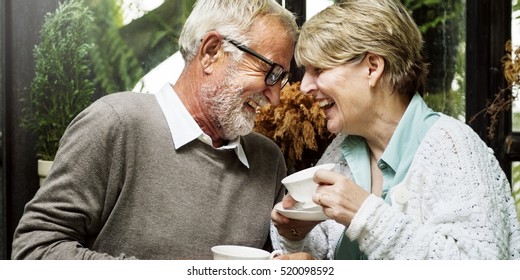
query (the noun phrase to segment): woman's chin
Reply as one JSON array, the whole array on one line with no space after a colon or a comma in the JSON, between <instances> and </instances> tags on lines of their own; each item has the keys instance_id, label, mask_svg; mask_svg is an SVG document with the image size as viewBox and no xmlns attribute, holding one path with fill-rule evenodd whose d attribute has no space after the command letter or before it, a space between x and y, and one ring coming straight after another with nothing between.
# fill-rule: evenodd
<instances>
[{"instance_id":1,"label":"woman's chin","mask_svg":"<svg viewBox=\"0 0 520 280\"><path fill-rule=\"evenodd\" d=\"M340 127L336 125L330 120L328 120L327 123L327 130L331 133L336 134L340 132L341 132L341 131Z\"/></svg>"}]
</instances>

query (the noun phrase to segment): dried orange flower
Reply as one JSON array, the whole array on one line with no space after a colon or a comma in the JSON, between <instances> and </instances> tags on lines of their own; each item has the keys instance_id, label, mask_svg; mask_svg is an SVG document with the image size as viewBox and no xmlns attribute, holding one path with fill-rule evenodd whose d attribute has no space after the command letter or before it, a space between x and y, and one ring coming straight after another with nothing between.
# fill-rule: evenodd
<instances>
[{"instance_id":1,"label":"dried orange flower","mask_svg":"<svg viewBox=\"0 0 520 280\"><path fill-rule=\"evenodd\" d=\"M280 102L277 107L269 106L263 107L257 116L254 130L266 136L274 141L281 149L285 157L287 166L290 172L302 169L313 165L328 145L332 139L332 134L327 131L326 126L326 119L323 111L314 100L313 96L301 93L299 89L300 83L287 84L280 93Z\"/></svg>"},{"instance_id":2,"label":"dried orange flower","mask_svg":"<svg viewBox=\"0 0 520 280\"><path fill-rule=\"evenodd\" d=\"M506 44L506 54L502 60L503 68L503 72L506 79L510 86L520 86L520 47L513 51L512 41L508 41ZM513 56L514 53L514 58Z\"/></svg>"}]
</instances>

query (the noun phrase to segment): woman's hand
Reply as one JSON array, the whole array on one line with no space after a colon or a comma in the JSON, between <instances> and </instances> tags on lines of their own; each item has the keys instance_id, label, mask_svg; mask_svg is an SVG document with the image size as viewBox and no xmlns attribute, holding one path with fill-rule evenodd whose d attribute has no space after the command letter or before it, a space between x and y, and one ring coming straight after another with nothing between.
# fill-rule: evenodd
<instances>
[{"instance_id":1,"label":"woman's hand","mask_svg":"<svg viewBox=\"0 0 520 280\"><path fill-rule=\"evenodd\" d=\"M285 254L277 256L278 257L272 258L275 260L315 260L315 258L311 255L307 253L303 252L299 252L297 253Z\"/></svg>"},{"instance_id":2,"label":"woman's hand","mask_svg":"<svg viewBox=\"0 0 520 280\"><path fill-rule=\"evenodd\" d=\"M314 202L322 206L324 214L337 222L342 224L348 227L360 207L370 194L363 189L346 176L331 171L323 170L318 170L314 175L314 180L319 186L313 198Z\"/></svg>"},{"instance_id":3,"label":"woman's hand","mask_svg":"<svg viewBox=\"0 0 520 280\"><path fill-rule=\"evenodd\" d=\"M316 225L320 223L319 221L304 221L292 219L286 217L282 215L275 209L273 209L271 215L272 220L280 235L289 240L294 241L298 241L303 239ZM282 206L285 208L289 208L294 206L296 202L290 195L286 195L282 201Z\"/></svg>"}]
</instances>

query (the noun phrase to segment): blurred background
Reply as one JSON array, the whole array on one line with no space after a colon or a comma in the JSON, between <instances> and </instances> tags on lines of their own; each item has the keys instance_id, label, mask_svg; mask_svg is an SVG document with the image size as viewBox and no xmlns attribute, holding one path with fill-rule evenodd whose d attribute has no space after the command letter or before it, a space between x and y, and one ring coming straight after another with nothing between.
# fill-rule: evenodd
<instances>
[{"instance_id":1,"label":"blurred background","mask_svg":"<svg viewBox=\"0 0 520 280\"><path fill-rule=\"evenodd\" d=\"M12 236L26 204L39 188L38 159L52 160L60 137L67 124L76 114L98 98L109 93L129 90L152 93L166 82L174 82L184 63L178 54L177 40L184 22L191 10L195 0L0 0L0 144L2 155L0 161L0 259L10 259ZM513 186L512 191L518 198L520 177L520 105L516 100L519 90L520 1L516 0L402 0L420 27L425 40L425 55L431 66L426 99L431 107L468 123L494 151ZM258 119L256 130L272 138L282 149L291 172L313 165L332 138L323 127L323 120L300 110L294 110L294 105L312 106L312 102L299 95L298 83L302 76L302 70L292 66L292 84L282 92L282 106L278 111L266 110ZM335 1L329 0L279 0L278 2L297 15L299 24ZM292 131L284 130L274 121L273 114L280 114L297 119ZM297 125L301 123L311 124L312 130L304 132L309 137L293 137L304 133ZM285 137L273 137L273 131L277 131Z\"/></svg>"}]
</instances>

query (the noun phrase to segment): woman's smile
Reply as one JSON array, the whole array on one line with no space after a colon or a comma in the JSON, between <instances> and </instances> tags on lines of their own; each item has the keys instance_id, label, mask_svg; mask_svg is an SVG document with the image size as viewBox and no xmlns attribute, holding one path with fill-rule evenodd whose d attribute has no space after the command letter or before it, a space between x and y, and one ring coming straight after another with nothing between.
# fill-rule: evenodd
<instances>
[{"instance_id":1,"label":"woman's smile","mask_svg":"<svg viewBox=\"0 0 520 280\"><path fill-rule=\"evenodd\" d=\"M335 105L335 103L333 99L332 99L326 98L328 99L321 99L317 102L319 102L320 109L321 108L325 110L326 110Z\"/></svg>"}]
</instances>

